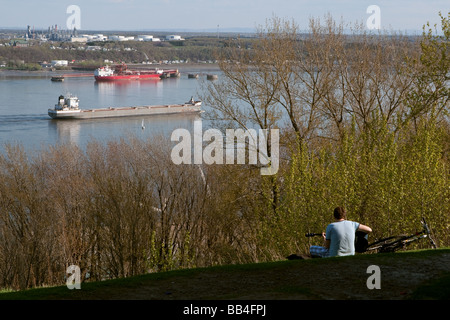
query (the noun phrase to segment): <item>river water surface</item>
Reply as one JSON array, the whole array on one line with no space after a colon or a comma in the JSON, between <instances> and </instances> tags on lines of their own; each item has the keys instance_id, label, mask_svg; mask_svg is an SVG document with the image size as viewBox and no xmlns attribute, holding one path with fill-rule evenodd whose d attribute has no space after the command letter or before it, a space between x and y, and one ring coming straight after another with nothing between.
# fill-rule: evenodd
<instances>
[{"instance_id":1,"label":"river water surface","mask_svg":"<svg viewBox=\"0 0 450 320\"><path fill-rule=\"evenodd\" d=\"M199 120L200 116L196 115L168 115L82 120L52 120L47 113L48 108L52 108L57 102L59 95L70 93L80 98L80 108L98 108L132 106L168 104L177 104L186 102L193 96L196 100L201 90L201 79L189 79L186 73L181 72L181 77L161 80L120 81L116 82L96 82L93 76L66 78L64 82L53 82L49 79L55 74L51 72L36 73L3 71L0 75L0 147L3 152L5 144L21 144L25 149L34 151L53 145L71 142L83 147L93 139L104 142L132 135L144 138L151 135L163 135L170 138L172 131L178 128L192 129L194 120ZM145 127L144 131L142 127L143 120Z\"/></svg>"}]
</instances>

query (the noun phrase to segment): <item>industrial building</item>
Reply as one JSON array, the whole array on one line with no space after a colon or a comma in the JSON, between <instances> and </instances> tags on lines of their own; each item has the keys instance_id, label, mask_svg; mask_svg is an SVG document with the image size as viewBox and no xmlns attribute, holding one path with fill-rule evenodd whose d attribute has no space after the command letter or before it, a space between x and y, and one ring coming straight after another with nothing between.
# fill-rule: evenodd
<instances>
[{"instance_id":1,"label":"industrial building","mask_svg":"<svg viewBox=\"0 0 450 320\"><path fill-rule=\"evenodd\" d=\"M186 40L180 37L182 36L176 35L168 35L167 37L166 35L166 40L169 41L179 41Z\"/></svg>"},{"instance_id":2,"label":"industrial building","mask_svg":"<svg viewBox=\"0 0 450 320\"><path fill-rule=\"evenodd\" d=\"M123 35L112 35L106 36L102 34L83 34L79 35L77 29L73 27L73 30L60 30L56 24L51 26L46 30L35 30L35 28L28 25L24 37L24 41L33 40L40 40L41 42L50 41L57 41L62 42L64 41L76 43L83 43L105 41L139 41L158 42L163 41L159 38L155 37L152 35L137 35L136 37ZM181 41L186 40L179 35L168 35L162 40L169 41ZM26 45L24 44L17 43L20 45Z\"/></svg>"}]
</instances>

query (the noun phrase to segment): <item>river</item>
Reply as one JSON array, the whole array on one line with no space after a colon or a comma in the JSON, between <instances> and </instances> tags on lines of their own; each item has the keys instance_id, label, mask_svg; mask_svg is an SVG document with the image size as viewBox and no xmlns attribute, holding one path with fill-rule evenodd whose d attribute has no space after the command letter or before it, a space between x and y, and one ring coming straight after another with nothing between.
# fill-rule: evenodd
<instances>
[{"instance_id":1,"label":"river","mask_svg":"<svg viewBox=\"0 0 450 320\"><path fill-rule=\"evenodd\" d=\"M199 79L189 79L187 68L179 78L174 78L159 80L122 81L112 82L96 82L93 76L65 78L64 82L54 82L50 80L55 72L30 72L4 71L0 72L0 147L3 151L5 144L21 144L26 150L35 151L53 145L71 142L83 147L93 139L104 142L132 135L144 138L153 135L163 135L169 137L172 131L178 128L192 129L194 121L199 119L200 115L178 115L134 117L82 120L52 120L47 113L48 108L52 108L57 102L59 95L70 93L80 98L80 108L97 108L184 103L188 101L192 96L197 99L201 91L201 76L207 77L205 72L202 76L200 69L197 73L201 75ZM145 130L141 128L144 120ZM188 72L197 72L193 69Z\"/></svg>"}]
</instances>

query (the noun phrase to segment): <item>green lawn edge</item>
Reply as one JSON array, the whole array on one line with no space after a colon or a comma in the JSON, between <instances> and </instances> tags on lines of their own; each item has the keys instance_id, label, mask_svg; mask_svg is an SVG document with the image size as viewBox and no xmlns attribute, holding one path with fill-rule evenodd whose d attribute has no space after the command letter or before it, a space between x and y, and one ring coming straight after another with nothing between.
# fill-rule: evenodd
<instances>
[{"instance_id":1,"label":"green lawn edge","mask_svg":"<svg viewBox=\"0 0 450 320\"><path fill-rule=\"evenodd\" d=\"M145 283L181 278L188 279L205 272L218 274L223 273L244 272L252 273L264 270L272 270L289 268L294 266L298 263L320 265L328 265L343 259L360 259L365 260L369 263L384 263L395 255L399 255L411 258L424 259L436 254L450 254L450 248L441 248L432 250L424 250L406 251L394 253L374 254L360 254L348 257L338 257L322 259L294 260L291 261L287 260L246 264L224 265L200 268L185 269L146 274L127 278L123 278L93 282L83 282L81 290L69 290L66 285L51 287L44 287L36 288L20 291L0 291L0 300L91 300L99 299L101 300L110 298L109 292L116 292L117 290L138 288ZM450 273L445 273L439 278L430 280L417 288L408 298L416 300L443 300L450 299ZM282 292L302 293L314 299L314 294L311 295L308 288L291 287L287 286L278 288Z\"/></svg>"}]
</instances>

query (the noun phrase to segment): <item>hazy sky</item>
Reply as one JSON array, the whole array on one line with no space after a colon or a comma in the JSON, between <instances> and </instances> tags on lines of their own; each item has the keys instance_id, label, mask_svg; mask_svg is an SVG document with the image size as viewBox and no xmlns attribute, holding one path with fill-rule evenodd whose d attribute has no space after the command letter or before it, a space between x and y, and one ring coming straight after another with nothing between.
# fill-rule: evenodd
<instances>
[{"instance_id":1,"label":"hazy sky","mask_svg":"<svg viewBox=\"0 0 450 320\"><path fill-rule=\"evenodd\" d=\"M439 22L438 11L445 13L450 12L450 0L393 0L389 1L373 0L369 1L361 0L317 0L313 1L301 0L142 0L52 0L48 1L24 0L0 0L0 27L16 27L25 28L29 25L38 29L57 24L61 28L66 29L66 21L70 15L66 11L69 5L77 5L80 9L80 24L82 30L135 30L158 29L197 29L202 30L209 29L216 30L219 24L219 31L228 28L254 28L259 25L265 24L266 19L275 15L282 18L294 19L301 29L306 30L309 17L322 17L329 12L337 21L342 18L347 22L365 22L371 15L365 12L369 5L378 5L381 10L381 29L410 30L421 30L422 26L429 20L432 24Z\"/></svg>"}]
</instances>

